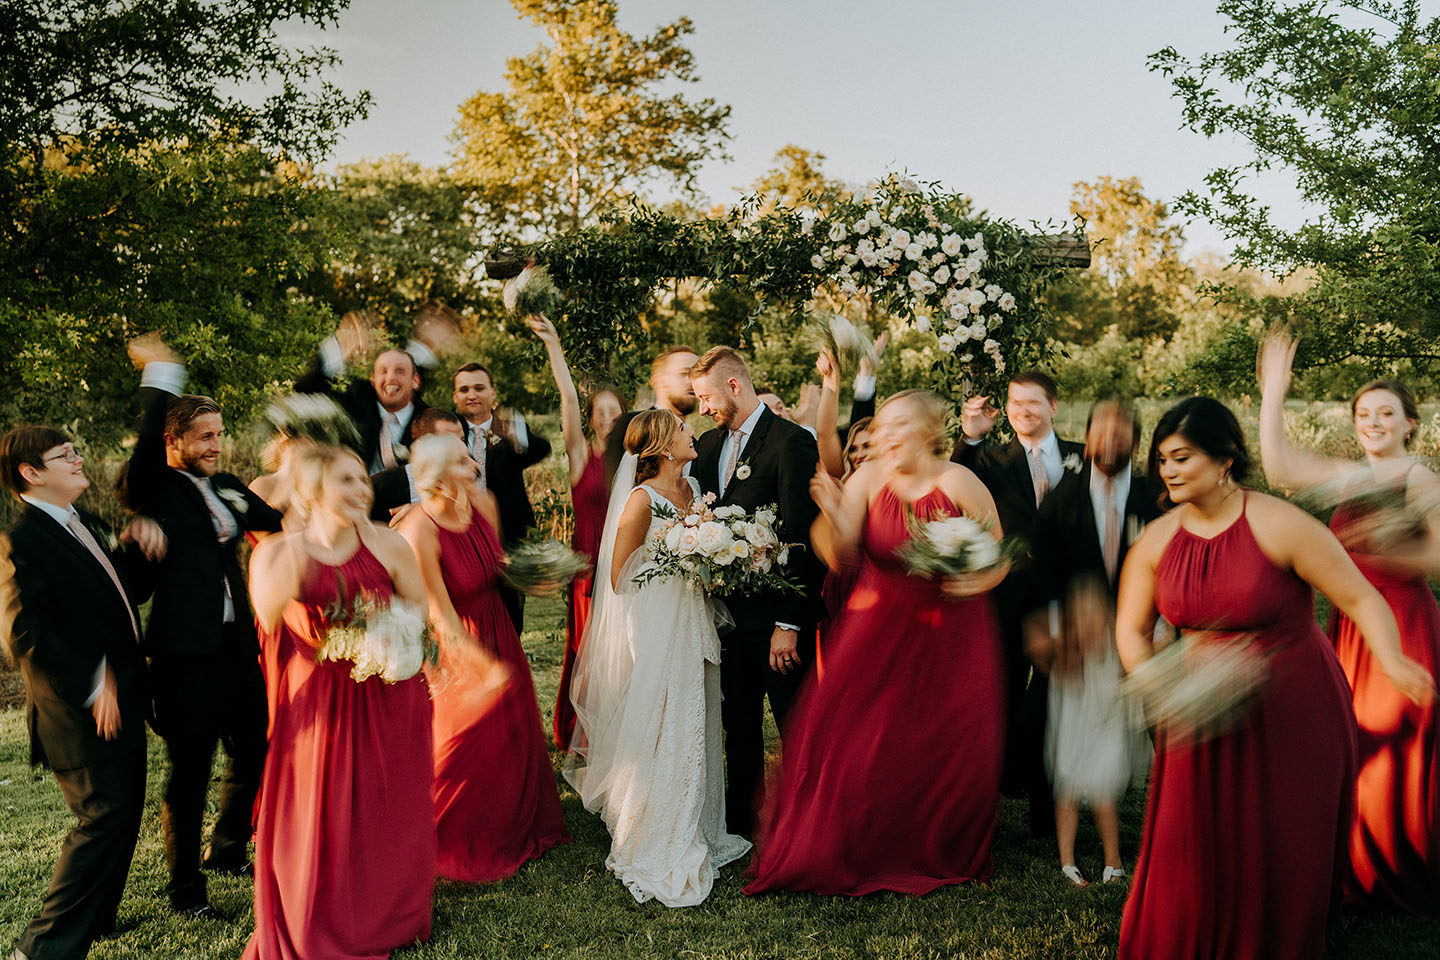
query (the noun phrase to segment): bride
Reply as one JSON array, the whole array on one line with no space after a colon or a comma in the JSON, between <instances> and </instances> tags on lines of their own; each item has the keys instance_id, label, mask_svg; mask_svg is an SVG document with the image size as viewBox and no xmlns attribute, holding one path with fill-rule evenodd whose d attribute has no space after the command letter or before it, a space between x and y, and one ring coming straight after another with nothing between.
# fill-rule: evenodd
<instances>
[{"instance_id":1,"label":"bride","mask_svg":"<svg viewBox=\"0 0 1440 960\"><path fill-rule=\"evenodd\" d=\"M566 775L588 809L601 815L613 840L606 864L640 903L652 898L670 907L694 906L708 897L718 868L745 855L750 842L725 832L724 796L720 710L719 640L703 595L694 585L671 578L637 586L632 579L650 561L646 544L662 510L685 515L699 496L698 484L682 475L685 464L696 457L691 428L670 411L656 409L637 414L624 435L626 454L616 475L596 570L594 606L577 661L571 694L577 718Z\"/></svg>"}]
</instances>

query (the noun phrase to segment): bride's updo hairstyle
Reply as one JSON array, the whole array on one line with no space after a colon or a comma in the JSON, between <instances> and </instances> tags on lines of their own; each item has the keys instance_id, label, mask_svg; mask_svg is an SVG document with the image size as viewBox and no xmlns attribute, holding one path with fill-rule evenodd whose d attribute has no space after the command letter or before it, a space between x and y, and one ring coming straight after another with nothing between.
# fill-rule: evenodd
<instances>
[{"instance_id":1,"label":"bride's updo hairstyle","mask_svg":"<svg viewBox=\"0 0 1440 960\"><path fill-rule=\"evenodd\" d=\"M313 444L308 444L296 451L293 466L293 481L296 506L300 508L302 515L308 516L320 499L324 488L326 478L333 465L346 458L361 462L358 454L349 447Z\"/></svg>"},{"instance_id":2,"label":"bride's updo hairstyle","mask_svg":"<svg viewBox=\"0 0 1440 960\"><path fill-rule=\"evenodd\" d=\"M914 415L908 419L929 437L931 452L934 456L944 458L949 445L948 438L948 413L944 403L934 392L923 389L906 389L891 395L880 406L880 411L897 402L909 402Z\"/></svg>"},{"instance_id":3,"label":"bride's updo hairstyle","mask_svg":"<svg viewBox=\"0 0 1440 960\"><path fill-rule=\"evenodd\" d=\"M427 495L433 495L445 481L449 468L469 455L463 441L453 435L432 433L417 439L411 447L411 468L417 492Z\"/></svg>"},{"instance_id":4,"label":"bride's updo hairstyle","mask_svg":"<svg viewBox=\"0 0 1440 960\"><path fill-rule=\"evenodd\" d=\"M661 461L679 432L679 421L676 415L668 410L655 409L639 413L629 422L624 439L626 451L637 455L636 482L640 483L657 475Z\"/></svg>"}]
</instances>

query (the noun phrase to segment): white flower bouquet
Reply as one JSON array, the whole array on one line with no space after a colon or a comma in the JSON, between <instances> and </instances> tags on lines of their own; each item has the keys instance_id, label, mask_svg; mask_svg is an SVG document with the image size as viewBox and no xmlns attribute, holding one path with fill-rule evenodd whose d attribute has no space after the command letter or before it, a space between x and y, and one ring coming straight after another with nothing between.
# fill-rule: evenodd
<instances>
[{"instance_id":1,"label":"white flower bouquet","mask_svg":"<svg viewBox=\"0 0 1440 960\"><path fill-rule=\"evenodd\" d=\"M759 508L751 515L735 504L711 509L715 494L705 494L684 517L666 505L655 505L654 515L665 520L648 541L650 560L633 580L642 585L655 578L680 577L696 583L708 597L776 591L800 592L802 588L788 572L790 551L800 545L782 543L775 531L777 512L773 505Z\"/></svg>"},{"instance_id":2,"label":"white flower bouquet","mask_svg":"<svg viewBox=\"0 0 1440 960\"><path fill-rule=\"evenodd\" d=\"M807 345L817 353L827 353L834 357L842 370L857 370L863 361L869 360L872 371L878 364L873 342L867 334L859 329L842 314L834 314L827 320L818 320L807 326L805 338Z\"/></svg>"},{"instance_id":3,"label":"white flower bouquet","mask_svg":"<svg viewBox=\"0 0 1440 960\"><path fill-rule=\"evenodd\" d=\"M528 595L537 596L552 595L578 577L590 570L590 562L586 556L573 550L562 542L553 538L525 540L515 545L506 555L502 563L502 578L513 588Z\"/></svg>"},{"instance_id":4,"label":"white flower bouquet","mask_svg":"<svg viewBox=\"0 0 1440 960\"><path fill-rule=\"evenodd\" d=\"M306 440L329 446L349 446L357 449L362 446L359 432L349 414L332 397L322 394L291 394L276 401L267 408L266 418L280 435L293 439Z\"/></svg>"},{"instance_id":5,"label":"white flower bouquet","mask_svg":"<svg viewBox=\"0 0 1440 960\"><path fill-rule=\"evenodd\" d=\"M1255 645L1253 635L1207 632L1188 633L1159 651L1122 679L1121 692L1139 704L1148 722L1175 739L1201 743L1236 728L1263 690L1268 676L1267 656Z\"/></svg>"},{"instance_id":6,"label":"white flower bouquet","mask_svg":"<svg viewBox=\"0 0 1440 960\"><path fill-rule=\"evenodd\" d=\"M1020 551L1016 537L998 542L991 533L992 523L979 521L963 515L947 516L921 521L912 515L909 519L910 539L896 549L896 554L910 574L932 579L990 570Z\"/></svg>"},{"instance_id":7,"label":"white flower bouquet","mask_svg":"<svg viewBox=\"0 0 1440 960\"><path fill-rule=\"evenodd\" d=\"M334 610L328 617L332 625L317 652L317 661L351 662L350 678L360 683L374 676L391 685L414 677L429 660L434 662L437 652L424 611L394 598L384 605L361 596L348 611Z\"/></svg>"},{"instance_id":8,"label":"white flower bouquet","mask_svg":"<svg viewBox=\"0 0 1440 960\"><path fill-rule=\"evenodd\" d=\"M506 307L512 314L522 317L531 316L544 316L553 320L558 317L563 299L561 292L550 277L546 269L531 262L516 276L505 282L503 293L503 300Z\"/></svg>"}]
</instances>

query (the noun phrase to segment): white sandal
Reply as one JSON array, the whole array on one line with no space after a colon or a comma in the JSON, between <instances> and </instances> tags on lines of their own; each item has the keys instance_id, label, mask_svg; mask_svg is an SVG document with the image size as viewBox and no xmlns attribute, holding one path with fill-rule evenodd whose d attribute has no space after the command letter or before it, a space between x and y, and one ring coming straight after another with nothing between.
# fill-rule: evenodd
<instances>
[{"instance_id":1,"label":"white sandal","mask_svg":"<svg viewBox=\"0 0 1440 960\"><path fill-rule=\"evenodd\" d=\"M1102 878L1102 883L1107 884L1115 882L1121 882L1127 879L1124 869L1120 867L1113 867L1106 865L1103 871Z\"/></svg>"},{"instance_id":2,"label":"white sandal","mask_svg":"<svg viewBox=\"0 0 1440 960\"><path fill-rule=\"evenodd\" d=\"M1062 873L1072 885L1079 889L1089 888L1090 883L1086 881L1076 865L1072 864L1066 864L1061 867Z\"/></svg>"}]
</instances>

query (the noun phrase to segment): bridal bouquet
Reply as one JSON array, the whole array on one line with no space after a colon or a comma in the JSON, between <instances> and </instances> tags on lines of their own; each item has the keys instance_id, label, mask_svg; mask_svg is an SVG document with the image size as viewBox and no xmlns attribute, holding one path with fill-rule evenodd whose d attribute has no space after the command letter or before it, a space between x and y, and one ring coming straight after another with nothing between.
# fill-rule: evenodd
<instances>
[{"instance_id":1,"label":"bridal bouquet","mask_svg":"<svg viewBox=\"0 0 1440 960\"><path fill-rule=\"evenodd\" d=\"M683 517L667 505L655 505L654 515L664 520L649 540L650 561L633 581L642 585L653 579L677 577L695 582L709 596L780 591L800 592L801 588L786 569L791 549L800 545L782 543L775 532L776 508L772 505L759 508L751 515L735 504L711 509L715 494L705 494Z\"/></svg>"},{"instance_id":2,"label":"bridal bouquet","mask_svg":"<svg viewBox=\"0 0 1440 960\"><path fill-rule=\"evenodd\" d=\"M1162 649L1130 673L1121 682L1122 693L1139 703L1148 721L1173 737L1200 742L1235 728L1263 690L1268 674L1266 655L1258 649L1251 634L1188 633Z\"/></svg>"},{"instance_id":3,"label":"bridal bouquet","mask_svg":"<svg viewBox=\"0 0 1440 960\"><path fill-rule=\"evenodd\" d=\"M550 596L590 569L590 562L586 556L570 549L566 544L553 538L523 540L507 553L502 563L502 576L509 585L518 591L533 596Z\"/></svg>"},{"instance_id":4,"label":"bridal bouquet","mask_svg":"<svg viewBox=\"0 0 1440 960\"><path fill-rule=\"evenodd\" d=\"M543 316L553 319L558 316L563 296L544 267L535 265L532 261L515 277L505 282L502 296L505 305L512 314L522 317L531 316Z\"/></svg>"},{"instance_id":5,"label":"bridal bouquet","mask_svg":"<svg viewBox=\"0 0 1440 960\"><path fill-rule=\"evenodd\" d=\"M349 446L357 449L363 446L359 432L349 414L331 397L321 394L291 394L275 401L266 411L266 418L280 435L291 439L306 440L329 446Z\"/></svg>"},{"instance_id":6,"label":"bridal bouquet","mask_svg":"<svg viewBox=\"0 0 1440 960\"><path fill-rule=\"evenodd\" d=\"M352 663L350 677L358 683L376 675L388 683L397 683L414 677L428 661L436 661L437 648L430 633L425 611L394 598L386 605L360 595L349 610L333 610L327 617L332 624L317 652L317 661L343 661Z\"/></svg>"},{"instance_id":7,"label":"bridal bouquet","mask_svg":"<svg viewBox=\"0 0 1440 960\"><path fill-rule=\"evenodd\" d=\"M911 574L933 579L988 570L1019 551L1018 541L1013 538L998 542L990 533L991 523L983 523L962 515L942 517L920 522L913 515L909 518L910 540L896 549L896 554Z\"/></svg>"}]
</instances>

